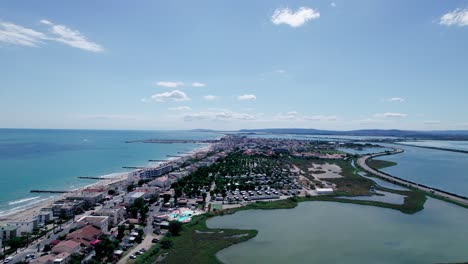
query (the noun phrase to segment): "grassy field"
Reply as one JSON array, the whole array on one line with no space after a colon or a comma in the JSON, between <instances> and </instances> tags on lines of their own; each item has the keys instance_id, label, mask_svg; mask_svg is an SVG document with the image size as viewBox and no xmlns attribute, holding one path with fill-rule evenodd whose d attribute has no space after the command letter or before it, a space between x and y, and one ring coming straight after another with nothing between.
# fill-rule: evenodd
<instances>
[{"instance_id":1,"label":"grassy field","mask_svg":"<svg viewBox=\"0 0 468 264\"><path fill-rule=\"evenodd\" d=\"M384 160L370 159L367 161L367 165L368 165L372 168L377 169L381 169L397 165L397 163L389 161Z\"/></svg>"}]
</instances>

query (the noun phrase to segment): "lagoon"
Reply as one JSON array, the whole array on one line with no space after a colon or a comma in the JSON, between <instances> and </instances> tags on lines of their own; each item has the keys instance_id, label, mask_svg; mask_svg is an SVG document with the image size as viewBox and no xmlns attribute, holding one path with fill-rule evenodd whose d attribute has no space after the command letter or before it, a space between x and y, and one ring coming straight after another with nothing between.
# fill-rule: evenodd
<instances>
[{"instance_id":1,"label":"lagoon","mask_svg":"<svg viewBox=\"0 0 468 264\"><path fill-rule=\"evenodd\" d=\"M388 144L383 145L404 149L403 153L381 157L377 158L389 161L396 162L397 165L381 169L384 172L397 177L456 194L468 197L468 174L466 168L468 168L468 154L415 147Z\"/></svg>"},{"instance_id":2,"label":"lagoon","mask_svg":"<svg viewBox=\"0 0 468 264\"><path fill-rule=\"evenodd\" d=\"M328 202L302 202L295 209L266 210L253 210L241 211L231 215L216 217L206 222L209 228L258 229L258 235L249 241L229 247L217 253L217 257L223 262L231 264L242 263L395 263L435 263L460 262L468 260L468 252L466 248L468 241L468 230L465 223L468 218L468 210L445 202L429 198L424 210L412 215L407 215L395 210L376 207Z\"/></svg>"}]
</instances>

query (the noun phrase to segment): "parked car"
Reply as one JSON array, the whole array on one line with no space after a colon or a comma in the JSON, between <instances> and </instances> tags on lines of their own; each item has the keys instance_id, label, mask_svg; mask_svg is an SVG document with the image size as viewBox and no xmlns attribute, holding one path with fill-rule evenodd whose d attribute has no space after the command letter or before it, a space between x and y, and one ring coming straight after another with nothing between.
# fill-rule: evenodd
<instances>
[{"instance_id":1,"label":"parked car","mask_svg":"<svg viewBox=\"0 0 468 264\"><path fill-rule=\"evenodd\" d=\"M158 243L159 241L159 239L157 238L153 238L152 241L152 243Z\"/></svg>"},{"instance_id":2,"label":"parked car","mask_svg":"<svg viewBox=\"0 0 468 264\"><path fill-rule=\"evenodd\" d=\"M132 259L136 259L136 255L130 255L130 257L128 258Z\"/></svg>"},{"instance_id":3,"label":"parked car","mask_svg":"<svg viewBox=\"0 0 468 264\"><path fill-rule=\"evenodd\" d=\"M5 259L3 263L8 263L14 259L12 257L9 257L5 258Z\"/></svg>"}]
</instances>

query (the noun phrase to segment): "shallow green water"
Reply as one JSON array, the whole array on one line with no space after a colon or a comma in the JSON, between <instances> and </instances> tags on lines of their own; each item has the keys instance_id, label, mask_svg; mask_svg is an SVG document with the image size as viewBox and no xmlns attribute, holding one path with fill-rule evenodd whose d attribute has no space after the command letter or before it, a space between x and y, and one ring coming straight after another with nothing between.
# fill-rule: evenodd
<instances>
[{"instance_id":1,"label":"shallow green water","mask_svg":"<svg viewBox=\"0 0 468 264\"><path fill-rule=\"evenodd\" d=\"M214 228L259 229L258 235L247 242L235 245L221 251L217 255L220 260L226 263L413 263L442 263L468 261L468 230L466 226L468 218L468 210L457 206L433 199L428 199L424 210L412 215L407 215L395 210L366 206L325 202L310 202L302 203L294 209L270 210L251 210L238 212L233 215L217 217L208 221L208 226Z\"/></svg>"}]
</instances>

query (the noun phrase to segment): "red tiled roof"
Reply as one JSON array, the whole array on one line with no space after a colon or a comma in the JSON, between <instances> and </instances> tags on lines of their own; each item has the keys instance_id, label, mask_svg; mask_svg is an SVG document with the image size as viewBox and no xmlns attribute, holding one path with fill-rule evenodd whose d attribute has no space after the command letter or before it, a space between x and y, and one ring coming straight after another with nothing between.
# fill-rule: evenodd
<instances>
[{"instance_id":1,"label":"red tiled roof","mask_svg":"<svg viewBox=\"0 0 468 264\"><path fill-rule=\"evenodd\" d=\"M86 246L89 247L91 244L91 242L98 238L101 234L103 234L100 230L90 225L88 225L71 233L67 235L67 239L72 240L76 242L81 243Z\"/></svg>"}]
</instances>

